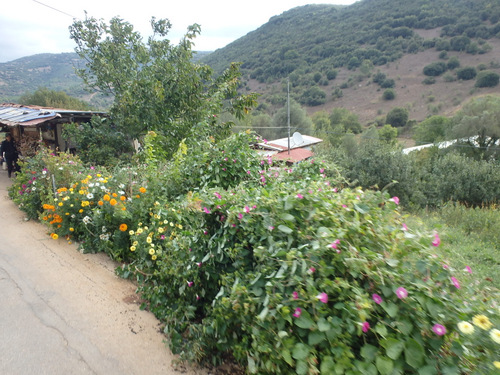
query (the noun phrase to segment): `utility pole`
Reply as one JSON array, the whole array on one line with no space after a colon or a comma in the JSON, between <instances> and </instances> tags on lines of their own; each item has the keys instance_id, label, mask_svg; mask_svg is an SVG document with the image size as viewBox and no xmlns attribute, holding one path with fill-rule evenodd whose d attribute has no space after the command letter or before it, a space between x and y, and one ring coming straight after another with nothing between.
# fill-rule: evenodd
<instances>
[{"instance_id":1,"label":"utility pole","mask_svg":"<svg viewBox=\"0 0 500 375\"><path fill-rule=\"evenodd\" d=\"M290 99L289 80L289 76L287 79L287 118L288 136L288 155L290 155Z\"/></svg>"}]
</instances>

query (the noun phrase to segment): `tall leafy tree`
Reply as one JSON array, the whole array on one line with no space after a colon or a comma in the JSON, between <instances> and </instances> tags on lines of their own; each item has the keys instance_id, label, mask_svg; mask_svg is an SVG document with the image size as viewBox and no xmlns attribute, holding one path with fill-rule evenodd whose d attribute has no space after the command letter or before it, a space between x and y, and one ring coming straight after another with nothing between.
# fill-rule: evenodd
<instances>
[{"instance_id":1,"label":"tall leafy tree","mask_svg":"<svg viewBox=\"0 0 500 375\"><path fill-rule=\"evenodd\" d=\"M462 110L455 115L452 120L453 126L451 130L451 136L458 138L471 148L467 148L473 151L477 156L487 158L491 157L500 158L500 123L498 119L500 118L500 97L496 96L486 96L473 99L462 108Z\"/></svg>"},{"instance_id":2,"label":"tall leafy tree","mask_svg":"<svg viewBox=\"0 0 500 375\"><path fill-rule=\"evenodd\" d=\"M76 52L87 64L76 72L88 87L114 96L114 102L110 110L111 118L116 125L132 138L140 138L149 131L154 131L162 140L162 144L168 155L172 155L180 141L185 138L194 139L211 135L217 138L229 135L231 124L218 121L218 116L225 111L231 112L239 119L256 104L255 94L240 96L237 92L240 74L238 64L233 64L219 76L214 77L211 67L194 63L192 47L196 36L200 33L200 26L195 24L189 27L187 32L178 45L174 45L166 38L172 25L167 19L151 19L153 34L145 41L130 23L116 17L108 23L88 16L84 20L75 21L70 27L71 38L76 42Z\"/></svg>"}]
</instances>

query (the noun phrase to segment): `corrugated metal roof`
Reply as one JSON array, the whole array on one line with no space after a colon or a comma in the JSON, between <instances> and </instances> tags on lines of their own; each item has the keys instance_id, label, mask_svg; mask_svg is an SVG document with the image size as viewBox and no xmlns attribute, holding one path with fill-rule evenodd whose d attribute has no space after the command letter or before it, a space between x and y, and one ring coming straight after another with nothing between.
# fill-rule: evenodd
<instances>
[{"instance_id":1,"label":"corrugated metal roof","mask_svg":"<svg viewBox=\"0 0 500 375\"><path fill-rule=\"evenodd\" d=\"M290 149L310 147L311 146L322 142L322 139L306 135L301 135L301 143L297 144L295 143L295 139L292 137L290 137ZM265 149L284 150L288 150L288 137L279 139L273 140L266 143L259 143L258 145Z\"/></svg>"},{"instance_id":2,"label":"corrugated metal roof","mask_svg":"<svg viewBox=\"0 0 500 375\"><path fill-rule=\"evenodd\" d=\"M312 151L301 148L290 149L290 153L287 151L280 152L272 156L273 159L278 160L288 161L293 163L308 159L314 155Z\"/></svg>"},{"instance_id":3,"label":"corrugated metal roof","mask_svg":"<svg viewBox=\"0 0 500 375\"><path fill-rule=\"evenodd\" d=\"M60 116L60 115L53 110L41 108L31 108L26 106L22 106L10 104L2 104L0 107L0 123L6 125L12 126L17 125L35 125Z\"/></svg>"}]
</instances>

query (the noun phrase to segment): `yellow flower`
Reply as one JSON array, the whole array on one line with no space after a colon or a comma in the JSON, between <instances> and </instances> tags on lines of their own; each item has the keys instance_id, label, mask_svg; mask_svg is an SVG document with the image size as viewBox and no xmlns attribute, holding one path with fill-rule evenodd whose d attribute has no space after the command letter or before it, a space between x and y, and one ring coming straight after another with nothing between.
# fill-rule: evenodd
<instances>
[{"instance_id":1,"label":"yellow flower","mask_svg":"<svg viewBox=\"0 0 500 375\"><path fill-rule=\"evenodd\" d=\"M138 245L138 241L134 241L132 244L133 246L137 246Z\"/></svg>"},{"instance_id":2,"label":"yellow flower","mask_svg":"<svg viewBox=\"0 0 500 375\"><path fill-rule=\"evenodd\" d=\"M103 197L104 202L105 201L109 201L111 199L109 195L107 194L106 193Z\"/></svg>"},{"instance_id":3,"label":"yellow flower","mask_svg":"<svg viewBox=\"0 0 500 375\"><path fill-rule=\"evenodd\" d=\"M494 361L493 364L496 368L500 369L500 361Z\"/></svg>"},{"instance_id":4,"label":"yellow flower","mask_svg":"<svg viewBox=\"0 0 500 375\"><path fill-rule=\"evenodd\" d=\"M141 194L142 193L145 193L146 192L146 188L142 187L141 186L139 190Z\"/></svg>"},{"instance_id":5,"label":"yellow flower","mask_svg":"<svg viewBox=\"0 0 500 375\"><path fill-rule=\"evenodd\" d=\"M143 229L142 228L138 228L136 232L138 234L139 234L143 233Z\"/></svg>"},{"instance_id":6,"label":"yellow flower","mask_svg":"<svg viewBox=\"0 0 500 375\"><path fill-rule=\"evenodd\" d=\"M72 228L71 226L69 229L70 232L73 232L74 230L73 226Z\"/></svg>"},{"instance_id":7,"label":"yellow flower","mask_svg":"<svg viewBox=\"0 0 500 375\"><path fill-rule=\"evenodd\" d=\"M164 232L164 228L163 227L159 227L158 229L158 233L163 233Z\"/></svg>"},{"instance_id":8,"label":"yellow flower","mask_svg":"<svg viewBox=\"0 0 500 375\"><path fill-rule=\"evenodd\" d=\"M54 233L53 233L50 235L52 239L57 240L58 238L58 234Z\"/></svg>"},{"instance_id":9,"label":"yellow flower","mask_svg":"<svg viewBox=\"0 0 500 375\"><path fill-rule=\"evenodd\" d=\"M146 242L150 244L152 243L152 238L151 237L147 237Z\"/></svg>"},{"instance_id":10,"label":"yellow flower","mask_svg":"<svg viewBox=\"0 0 500 375\"><path fill-rule=\"evenodd\" d=\"M63 206L63 202L60 202L59 201L58 206L62 207L60 206Z\"/></svg>"},{"instance_id":11,"label":"yellow flower","mask_svg":"<svg viewBox=\"0 0 500 375\"><path fill-rule=\"evenodd\" d=\"M168 224L168 220L165 219L163 223L166 224Z\"/></svg>"},{"instance_id":12,"label":"yellow flower","mask_svg":"<svg viewBox=\"0 0 500 375\"><path fill-rule=\"evenodd\" d=\"M129 235L134 235L135 232L132 230L130 230L129 233Z\"/></svg>"},{"instance_id":13,"label":"yellow flower","mask_svg":"<svg viewBox=\"0 0 500 375\"><path fill-rule=\"evenodd\" d=\"M477 315L473 317L473 324L484 330L488 330L489 329L492 327L492 324L488 318L484 315Z\"/></svg>"},{"instance_id":14,"label":"yellow flower","mask_svg":"<svg viewBox=\"0 0 500 375\"><path fill-rule=\"evenodd\" d=\"M152 255L152 260L156 260L157 258L157 256L156 255Z\"/></svg>"},{"instance_id":15,"label":"yellow flower","mask_svg":"<svg viewBox=\"0 0 500 375\"><path fill-rule=\"evenodd\" d=\"M80 208L79 213L83 213L84 211L85 210L81 209Z\"/></svg>"},{"instance_id":16,"label":"yellow flower","mask_svg":"<svg viewBox=\"0 0 500 375\"><path fill-rule=\"evenodd\" d=\"M155 254L155 250L152 248L150 248L149 253L150 255L154 255Z\"/></svg>"},{"instance_id":17,"label":"yellow flower","mask_svg":"<svg viewBox=\"0 0 500 375\"><path fill-rule=\"evenodd\" d=\"M496 329L492 329L490 332L490 336L492 339L494 341L499 344L500 344L500 330Z\"/></svg>"},{"instance_id":18,"label":"yellow flower","mask_svg":"<svg viewBox=\"0 0 500 375\"><path fill-rule=\"evenodd\" d=\"M117 200L113 198L113 199L110 200L110 204L113 206L117 204Z\"/></svg>"},{"instance_id":19,"label":"yellow flower","mask_svg":"<svg viewBox=\"0 0 500 375\"><path fill-rule=\"evenodd\" d=\"M131 246L130 249L133 253L136 249L136 247L135 246Z\"/></svg>"},{"instance_id":20,"label":"yellow flower","mask_svg":"<svg viewBox=\"0 0 500 375\"><path fill-rule=\"evenodd\" d=\"M474 326L468 322L462 321L458 323L458 327L461 332L465 334L472 334L474 331Z\"/></svg>"}]
</instances>

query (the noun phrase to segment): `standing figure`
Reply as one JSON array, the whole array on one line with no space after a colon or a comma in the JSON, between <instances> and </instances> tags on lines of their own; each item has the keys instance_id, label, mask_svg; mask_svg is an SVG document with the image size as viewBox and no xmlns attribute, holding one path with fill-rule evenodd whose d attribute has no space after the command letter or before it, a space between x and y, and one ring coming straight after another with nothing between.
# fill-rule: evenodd
<instances>
[{"instance_id":1,"label":"standing figure","mask_svg":"<svg viewBox=\"0 0 500 375\"><path fill-rule=\"evenodd\" d=\"M13 171L18 171L17 167L18 153L16 146L11 135L12 134L7 134L4 141L1 144L0 150L0 154L7 163L8 171L8 177L10 178Z\"/></svg>"}]
</instances>

